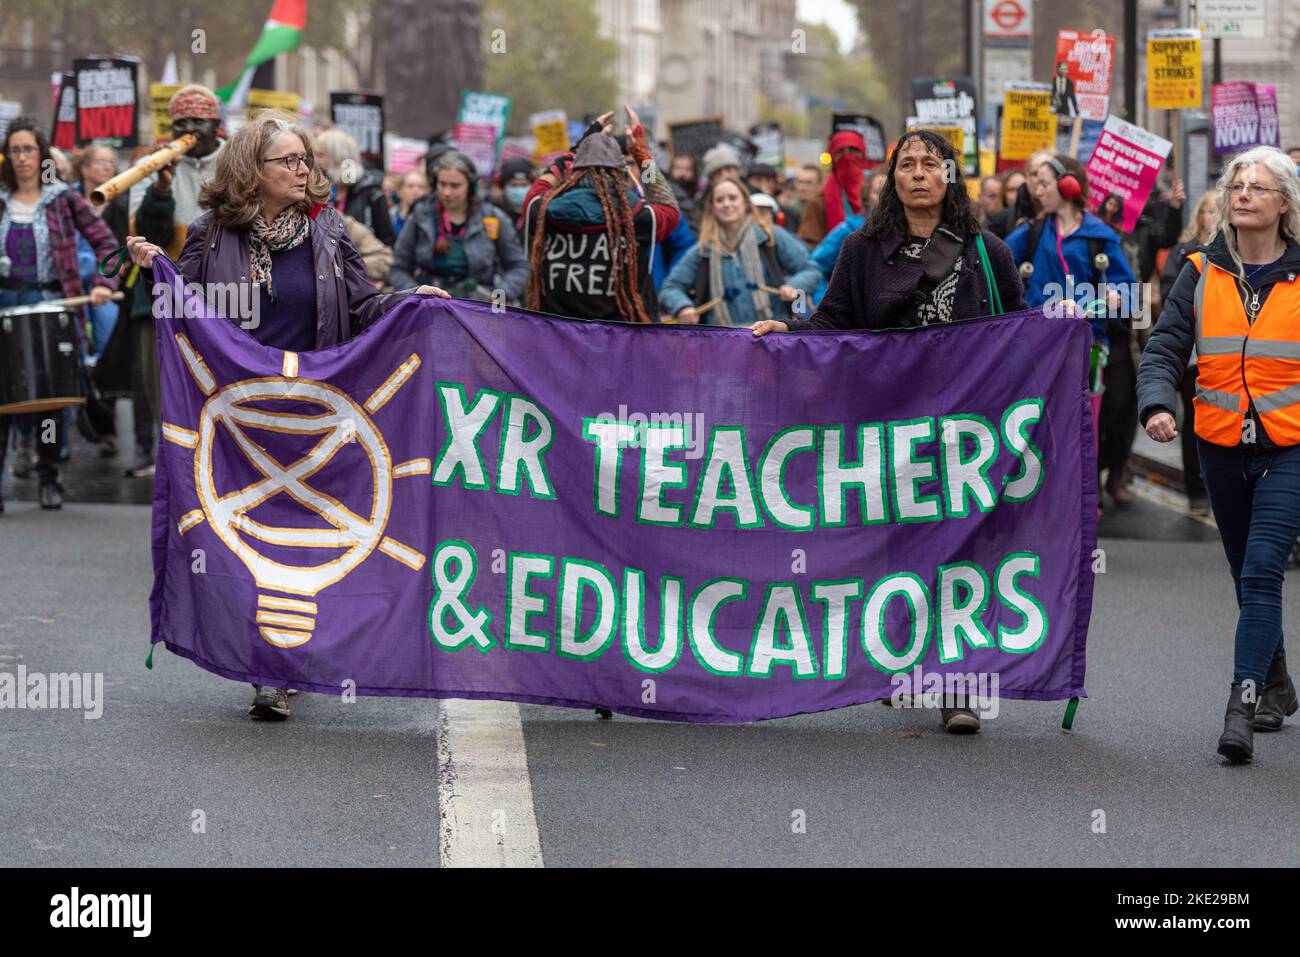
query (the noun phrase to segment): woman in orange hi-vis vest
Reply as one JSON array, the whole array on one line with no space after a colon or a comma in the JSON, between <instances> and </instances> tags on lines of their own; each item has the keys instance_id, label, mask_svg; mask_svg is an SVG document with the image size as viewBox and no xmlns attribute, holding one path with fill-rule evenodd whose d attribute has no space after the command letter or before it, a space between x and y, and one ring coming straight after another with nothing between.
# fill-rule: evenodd
<instances>
[{"instance_id":1,"label":"woman in orange hi-vis vest","mask_svg":"<svg viewBox=\"0 0 1300 957\"><path fill-rule=\"evenodd\" d=\"M1195 397L1195 430L1202 472L1237 592L1239 614L1235 640L1234 675L1218 752L1232 762L1248 762L1253 757L1253 731L1276 731L1300 705L1285 663L1282 626L1282 591L1285 566L1300 529L1300 182L1294 162L1278 149L1263 147L1245 151L1230 162L1219 181L1216 203L1222 227L1214 238L1189 258L1171 292L1141 361L1138 379L1139 416L1151 438L1164 442L1177 438L1174 415L1178 383L1195 349L1198 367Z\"/></svg>"}]
</instances>

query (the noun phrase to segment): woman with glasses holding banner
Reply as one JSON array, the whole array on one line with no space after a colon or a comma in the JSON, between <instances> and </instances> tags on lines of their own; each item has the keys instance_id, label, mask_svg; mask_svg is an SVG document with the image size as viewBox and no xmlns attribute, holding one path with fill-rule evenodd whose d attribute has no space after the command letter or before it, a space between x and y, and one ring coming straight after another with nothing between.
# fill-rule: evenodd
<instances>
[{"instance_id":1,"label":"woman with glasses holding banner","mask_svg":"<svg viewBox=\"0 0 1300 957\"><path fill-rule=\"evenodd\" d=\"M198 203L208 210L190 225L177 267L185 279L207 289L254 286L253 316L225 316L236 323L248 318L245 328L260 344L287 351L307 351L331 346L361 334L407 293L448 297L444 291L428 285L403 293L381 294L370 280L340 213L326 204L330 183L314 163L311 134L296 118L279 111L266 111L238 131L222 150L211 180L203 187ZM283 719L289 715L286 689L255 686L255 698L249 714L257 719ZM133 263L147 269L162 249L135 235L126 243Z\"/></svg>"},{"instance_id":2,"label":"woman with glasses holding banner","mask_svg":"<svg viewBox=\"0 0 1300 957\"><path fill-rule=\"evenodd\" d=\"M1300 706L1285 660L1282 621L1282 591L1285 567L1300 530L1300 323L1300 178L1287 155L1272 147L1257 147L1234 157L1220 177L1216 206L1222 228L1205 249L1191 254L1169 295L1138 369L1138 397L1141 420L1151 438L1166 443L1178 437L1174 415L1179 385L1195 349L1197 369L1194 426L1202 472L1236 590L1239 611L1235 633L1233 678L1218 753L1234 764L1252 761L1254 731L1276 731Z\"/></svg>"},{"instance_id":3,"label":"woman with glasses holding banner","mask_svg":"<svg viewBox=\"0 0 1300 957\"><path fill-rule=\"evenodd\" d=\"M928 130L905 133L892 155L878 204L864 227L847 238L818 311L805 321L766 320L754 324L753 335L816 329L875 329L908 328L1024 310L1020 277L1008 247L977 223L961 169L961 159L946 139ZM979 732L980 720L962 693L944 701L940 719L946 732L959 734Z\"/></svg>"}]
</instances>

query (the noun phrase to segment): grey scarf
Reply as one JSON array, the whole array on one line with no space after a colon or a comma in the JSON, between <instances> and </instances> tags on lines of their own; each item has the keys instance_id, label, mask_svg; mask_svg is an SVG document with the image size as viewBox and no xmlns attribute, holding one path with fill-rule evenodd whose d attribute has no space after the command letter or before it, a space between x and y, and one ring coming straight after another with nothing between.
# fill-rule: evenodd
<instances>
[{"instance_id":1,"label":"grey scarf","mask_svg":"<svg viewBox=\"0 0 1300 957\"><path fill-rule=\"evenodd\" d=\"M752 219L743 225L738 235L735 249L728 252L737 257L747 281L751 286L750 293L757 320L772 319L772 313L769 294L758 288L767 282L758 248L757 236L758 230ZM726 301L726 286L723 278L722 265L723 255L715 248L709 258L709 282L710 298L723 297L714 310L715 317L713 324L731 326L733 322Z\"/></svg>"}]
</instances>

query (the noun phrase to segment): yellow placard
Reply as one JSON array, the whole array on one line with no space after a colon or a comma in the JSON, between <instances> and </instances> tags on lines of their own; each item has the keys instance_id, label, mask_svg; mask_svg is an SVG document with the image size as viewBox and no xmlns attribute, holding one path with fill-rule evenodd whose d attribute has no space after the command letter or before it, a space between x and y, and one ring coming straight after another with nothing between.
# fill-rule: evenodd
<instances>
[{"instance_id":1,"label":"yellow placard","mask_svg":"<svg viewBox=\"0 0 1300 957\"><path fill-rule=\"evenodd\" d=\"M942 126L923 123L915 123L908 126L907 131L926 130L936 133L948 141L960 158L964 154L964 129L959 126Z\"/></svg>"},{"instance_id":2,"label":"yellow placard","mask_svg":"<svg viewBox=\"0 0 1300 957\"><path fill-rule=\"evenodd\" d=\"M1203 81L1201 39L1198 31L1184 30L1151 32L1147 42L1147 106L1152 109L1180 109L1201 107Z\"/></svg>"},{"instance_id":3,"label":"yellow placard","mask_svg":"<svg viewBox=\"0 0 1300 957\"><path fill-rule=\"evenodd\" d=\"M154 142L169 142L172 138L172 124L169 109L169 101L177 91L182 88L181 84L150 83L150 95Z\"/></svg>"},{"instance_id":4,"label":"yellow placard","mask_svg":"<svg viewBox=\"0 0 1300 957\"><path fill-rule=\"evenodd\" d=\"M1050 108L1051 89L1043 84L1041 89L1037 88L1011 86L1005 91L1003 109L1001 137L1001 157L1005 160L1025 160L1037 151L1050 148L1055 144L1056 118Z\"/></svg>"},{"instance_id":5,"label":"yellow placard","mask_svg":"<svg viewBox=\"0 0 1300 957\"><path fill-rule=\"evenodd\" d=\"M563 111L553 110L533 115L531 126L536 142L535 156L537 160L555 153L567 152L570 148L566 115Z\"/></svg>"},{"instance_id":6,"label":"yellow placard","mask_svg":"<svg viewBox=\"0 0 1300 957\"><path fill-rule=\"evenodd\" d=\"M260 112L267 109L280 109L297 116L299 109L300 97L299 93L254 89L249 89L246 111L248 119L252 119Z\"/></svg>"}]
</instances>

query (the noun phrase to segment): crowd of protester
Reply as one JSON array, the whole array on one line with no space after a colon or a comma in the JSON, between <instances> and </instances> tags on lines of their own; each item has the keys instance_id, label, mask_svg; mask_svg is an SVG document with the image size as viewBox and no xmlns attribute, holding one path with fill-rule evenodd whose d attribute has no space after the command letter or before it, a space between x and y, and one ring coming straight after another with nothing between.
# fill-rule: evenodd
<instances>
[{"instance_id":1,"label":"crowd of protester","mask_svg":"<svg viewBox=\"0 0 1300 957\"><path fill-rule=\"evenodd\" d=\"M612 112L594 119L572 150L538 163L515 156L484 178L474 160L436 137L419 168L387 173L366 168L348 133L269 110L226 137L219 103L210 90L190 84L169 105L174 131L197 137L189 153L105 204L89 196L117 172L117 152L97 142L66 156L51 147L39 123L22 117L9 124L0 153L0 308L90 294L76 324L90 378L75 424L108 457L118 452L110 398L132 398L135 454L128 478L153 475L161 400L150 289L152 260L165 252L189 279L254 284L263 319L249 334L272 348L307 351L347 340L371 325L402 295L432 295L492 301L579 319L749 327L754 337L819 329L912 328L1039 308L1087 317L1093 338L1089 365L1101 506L1126 507L1132 502L1128 464L1139 423L1158 442L1180 437L1189 509L1217 517L1242 607L1233 687L1220 751L1234 760L1250 759L1252 730L1273 730L1298 706L1281 650L1276 573L1296 538L1295 475L1300 419L1282 399L1242 413L1227 388L1240 378L1277 385L1271 361L1300 357L1300 343L1250 359L1249 330L1255 319L1286 340L1293 293L1269 293L1300 267L1300 151L1255 150L1233 160L1218 187L1200 196L1183 230L1184 184L1167 177L1126 230L1123 199L1113 193L1093 202L1084 166L1069 156L1039 151L1019 167L967 186L955 149L935 131L910 131L892 145L884 165L871 163L861 134L838 131L826 142L826 162L786 171L744 158L727 142L658 167L646 131L630 106L618 133ZM16 479L37 474L42 508L62 507L59 462L68 457L73 414L54 414L52 435L38 435L34 416L0 417L0 470L8 456ZM252 714L287 716L286 690L257 687ZM979 719L960 701L941 713L949 732L978 731ZM1247 344L1241 363L1208 347L1239 334ZM1086 285L1101 291L1092 301L1061 300L1056 290ZM1266 438L1259 448L1238 445L1243 416ZM1265 688L1258 708L1240 692L1247 680ZM1254 299L1238 299L1227 274L1242 278ZM319 283L318 265L333 260L335 281ZM1224 335L1201 339L1200 323L1209 321ZM117 271L102 263L124 244Z\"/></svg>"},{"instance_id":2,"label":"crowd of protester","mask_svg":"<svg viewBox=\"0 0 1300 957\"><path fill-rule=\"evenodd\" d=\"M858 233L881 240L882 226L869 224L883 199L909 201L889 189L894 166L872 168L859 133L839 131L827 140L828 167L813 163L790 171L743 159L732 145L720 143L698 156L676 155L653 179L642 174L652 154L638 119L630 112L622 134L615 135L610 113L591 125L575 149L538 166L526 157L511 157L482 182L474 161L437 137L421 165L398 174L367 169L351 135L324 125L312 130L303 165L327 190L319 203L336 211L370 283L380 290L429 285L461 298L491 299L579 318L749 326L770 320L794 324L821 323L858 325L862 319L846 319L830 280L845 257L861 285L860 248L848 240ZM1132 231L1121 232L1118 197L1109 195L1094 214L1089 211L1086 177L1075 161L1045 152L959 196L961 223L944 223L980 236L999 269L1005 253L1017 264L1025 302L1036 307L1068 268L1078 281L1153 282L1153 316L1189 251L1213 233L1208 199L1198 203L1197 227L1181 234L1183 185L1170 181L1153 193ZM178 163L103 206L87 207L120 245L133 231L177 257L188 226L204 212L199 198L225 143L219 106L208 90L191 85L171 103L174 130L199 134L200 144ZM96 377L134 398L135 454L129 477L152 475L159 395L149 298L135 269L124 276L125 302L94 302L85 311L85 356L92 367L109 347L120 314L126 321L111 352L118 371ZM1127 320L1107 320L1105 308L1093 317L1095 349L1107 371L1095 379L1099 461L1109 504L1129 505L1127 462L1137 427L1135 368L1144 336ZM38 123L19 123L10 128L54 162L78 196L86 196L119 170L116 151L96 142L66 158L47 143ZM638 252L633 262L611 257L605 281L577 291L572 277L594 265L564 260L576 246L563 238L597 229ZM113 422L92 401L76 422L107 456L117 453ZM19 477L35 471L38 456L26 420L17 421L13 467ZM85 233L74 237L81 287L97 284L97 248ZM903 260L929 243L930 235L892 211ZM934 321L985 313L989 296L978 302L939 303ZM42 472L51 506L59 501L57 473L46 450ZM1205 494L1196 476L1187 483L1191 508L1206 511ZM6 303L53 297L52 289L9 294ZM58 449L66 457L71 416L65 414ZM1195 445L1185 442L1186 473L1195 476ZM922 143L931 161L945 152L930 137ZM1094 269L1098 243L1110 264L1103 274ZM1059 230L1067 231L1062 259L1052 253ZM890 310L880 307L866 324L878 328ZM1066 175L1076 192L1064 197L1057 184Z\"/></svg>"}]
</instances>

